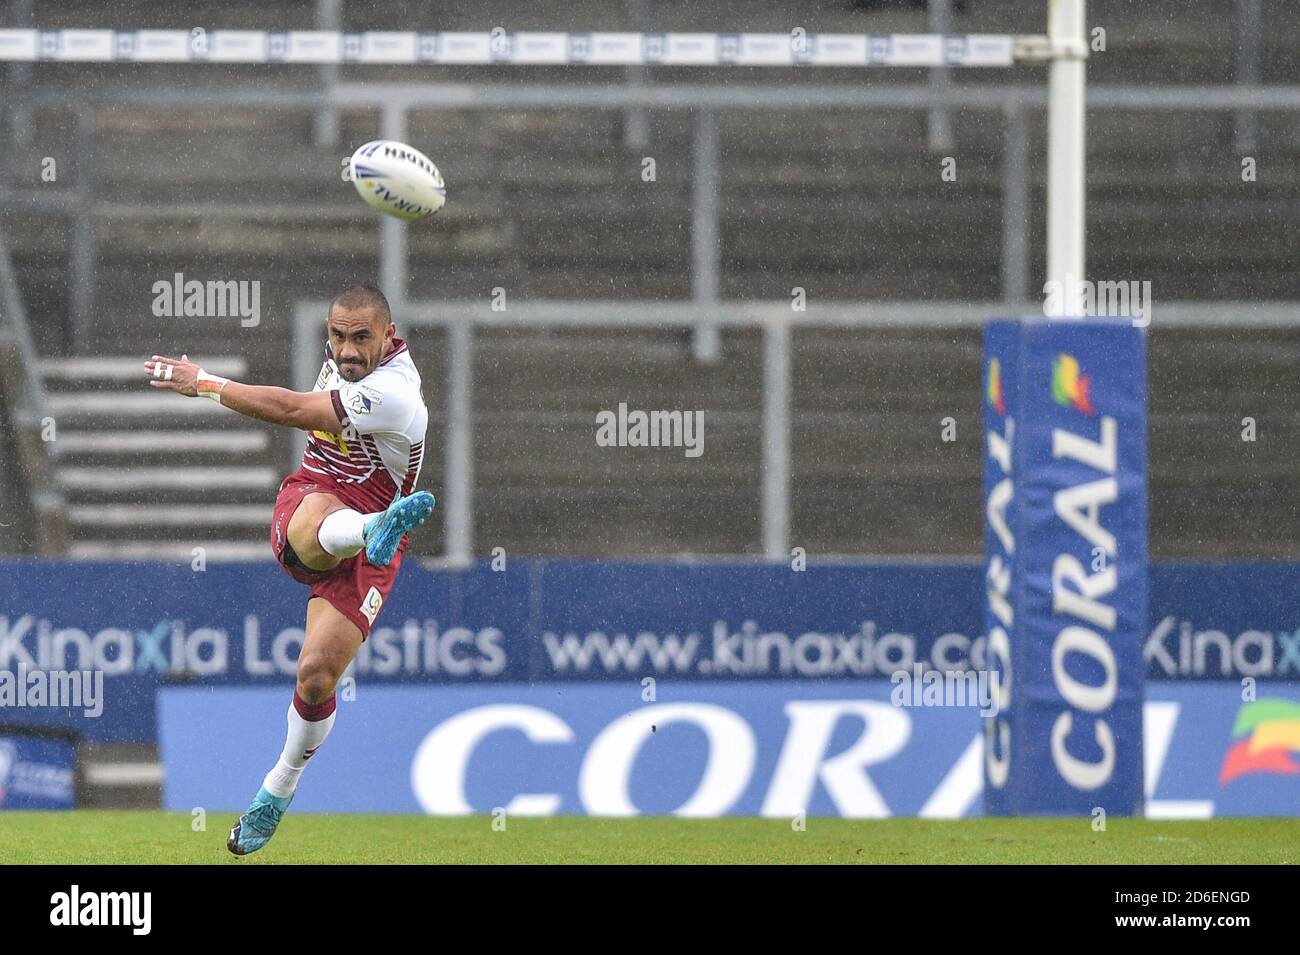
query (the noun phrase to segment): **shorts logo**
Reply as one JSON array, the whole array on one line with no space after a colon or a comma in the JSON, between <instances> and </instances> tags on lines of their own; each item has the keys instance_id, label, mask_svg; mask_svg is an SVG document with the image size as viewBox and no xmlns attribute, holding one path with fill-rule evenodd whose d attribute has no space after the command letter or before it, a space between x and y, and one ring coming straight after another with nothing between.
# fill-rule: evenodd
<instances>
[{"instance_id":1,"label":"shorts logo","mask_svg":"<svg viewBox=\"0 0 1300 955\"><path fill-rule=\"evenodd\" d=\"M360 609L372 626L373 625L381 606L383 600L382 596L376 587L372 586L369 590L361 604Z\"/></svg>"}]
</instances>

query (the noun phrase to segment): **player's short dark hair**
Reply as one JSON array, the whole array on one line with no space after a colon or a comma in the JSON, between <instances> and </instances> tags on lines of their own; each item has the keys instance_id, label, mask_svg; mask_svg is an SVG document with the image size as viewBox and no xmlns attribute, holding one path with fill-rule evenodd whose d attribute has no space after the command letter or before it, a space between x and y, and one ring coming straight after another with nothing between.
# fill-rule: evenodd
<instances>
[{"instance_id":1,"label":"player's short dark hair","mask_svg":"<svg viewBox=\"0 0 1300 955\"><path fill-rule=\"evenodd\" d=\"M388 301L383 293L377 286L370 284L360 284L346 288L331 301L329 309L330 314L336 306L349 311L361 309L374 309L385 324L392 321L391 312Z\"/></svg>"}]
</instances>

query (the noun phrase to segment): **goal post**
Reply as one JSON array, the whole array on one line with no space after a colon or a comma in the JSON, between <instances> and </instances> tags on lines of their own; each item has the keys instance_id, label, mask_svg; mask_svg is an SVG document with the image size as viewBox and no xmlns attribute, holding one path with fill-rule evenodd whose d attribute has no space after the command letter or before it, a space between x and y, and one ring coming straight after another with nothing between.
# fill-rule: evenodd
<instances>
[{"instance_id":1,"label":"goal post","mask_svg":"<svg viewBox=\"0 0 1300 955\"><path fill-rule=\"evenodd\" d=\"M1086 205L1086 63L1088 52L1085 0L1049 0L1048 40L1053 54L1049 70L1047 237L1047 280L1064 289L1069 281L1085 279Z\"/></svg>"}]
</instances>

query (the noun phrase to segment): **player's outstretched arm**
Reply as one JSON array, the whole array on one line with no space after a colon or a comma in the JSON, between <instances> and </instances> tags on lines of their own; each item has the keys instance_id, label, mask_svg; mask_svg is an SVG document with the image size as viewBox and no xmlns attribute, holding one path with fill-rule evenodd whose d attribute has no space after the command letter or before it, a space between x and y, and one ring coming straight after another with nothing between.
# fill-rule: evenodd
<instances>
[{"instance_id":1,"label":"player's outstretched arm","mask_svg":"<svg viewBox=\"0 0 1300 955\"><path fill-rule=\"evenodd\" d=\"M343 429L330 392L298 392L278 387L245 384L209 374L185 355L178 359L155 355L144 364L152 388L177 392L188 397L208 397L237 412L253 418L302 430L320 430L337 433Z\"/></svg>"}]
</instances>

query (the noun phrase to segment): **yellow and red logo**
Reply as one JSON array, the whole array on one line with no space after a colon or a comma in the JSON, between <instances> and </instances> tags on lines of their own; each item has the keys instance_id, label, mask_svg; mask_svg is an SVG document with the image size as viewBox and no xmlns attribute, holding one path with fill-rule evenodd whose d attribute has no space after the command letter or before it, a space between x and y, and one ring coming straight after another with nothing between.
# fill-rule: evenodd
<instances>
[{"instance_id":1,"label":"yellow and red logo","mask_svg":"<svg viewBox=\"0 0 1300 955\"><path fill-rule=\"evenodd\" d=\"M1001 415L1005 416L1006 410L1002 387L999 358L992 358L988 366L987 395L988 403Z\"/></svg>"},{"instance_id":2,"label":"yellow and red logo","mask_svg":"<svg viewBox=\"0 0 1300 955\"><path fill-rule=\"evenodd\" d=\"M1063 407L1072 407L1086 415L1096 415L1091 398L1091 379L1089 375L1081 374L1078 361L1072 356L1063 353L1058 355L1054 363L1051 388L1054 400Z\"/></svg>"},{"instance_id":3,"label":"yellow and red logo","mask_svg":"<svg viewBox=\"0 0 1300 955\"><path fill-rule=\"evenodd\" d=\"M1219 776L1219 786L1224 785L1243 775L1254 773L1267 773L1287 775L1300 775L1300 764L1292 757L1300 752L1300 703L1280 698L1267 698L1246 704L1238 713L1232 734L1237 740L1226 752Z\"/></svg>"}]
</instances>

